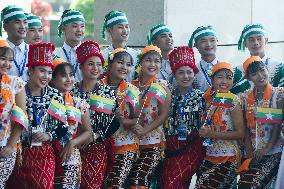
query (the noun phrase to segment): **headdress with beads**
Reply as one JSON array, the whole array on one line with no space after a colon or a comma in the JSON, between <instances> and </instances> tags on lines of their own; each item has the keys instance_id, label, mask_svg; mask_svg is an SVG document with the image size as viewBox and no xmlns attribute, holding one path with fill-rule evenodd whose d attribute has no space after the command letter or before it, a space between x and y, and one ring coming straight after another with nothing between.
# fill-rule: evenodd
<instances>
[{"instance_id":1,"label":"headdress with beads","mask_svg":"<svg viewBox=\"0 0 284 189\"><path fill-rule=\"evenodd\" d=\"M94 56L98 56L101 60L101 61L104 65L104 61L105 62L102 54L101 53L99 45L97 42L90 40L87 41L83 43L76 49L76 53L79 63L82 64L90 57Z\"/></svg>"}]
</instances>

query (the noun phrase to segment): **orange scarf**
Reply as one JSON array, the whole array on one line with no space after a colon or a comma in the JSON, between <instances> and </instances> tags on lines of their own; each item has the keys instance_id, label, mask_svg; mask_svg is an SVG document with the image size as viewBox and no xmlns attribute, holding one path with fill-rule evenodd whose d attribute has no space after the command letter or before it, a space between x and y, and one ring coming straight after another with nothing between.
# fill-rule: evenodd
<instances>
[{"instance_id":1,"label":"orange scarf","mask_svg":"<svg viewBox=\"0 0 284 189\"><path fill-rule=\"evenodd\" d=\"M255 108L255 97L257 93L257 89L255 87L248 95L247 100L246 117L247 127L250 128L254 128L256 127L255 116L254 110ZM265 89L264 92L263 97L263 101L264 103L268 103L272 96L272 85L270 84L268 84Z\"/></svg>"},{"instance_id":2,"label":"orange scarf","mask_svg":"<svg viewBox=\"0 0 284 189\"><path fill-rule=\"evenodd\" d=\"M66 106L74 106L74 102L72 97L70 93L68 92L66 92L64 96L65 107ZM70 126L74 125L77 123L73 120L67 120L69 125Z\"/></svg>"}]
</instances>

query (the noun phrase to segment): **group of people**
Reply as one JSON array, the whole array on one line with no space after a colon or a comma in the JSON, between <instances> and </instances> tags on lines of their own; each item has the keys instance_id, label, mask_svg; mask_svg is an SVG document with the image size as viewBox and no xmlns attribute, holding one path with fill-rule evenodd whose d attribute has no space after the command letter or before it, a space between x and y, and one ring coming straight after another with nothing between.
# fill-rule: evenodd
<instances>
[{"instance_id":1,"label":"group of people","mask_svg":"<svg viewBox=\"0 0 284 189\"><path fill-rule=\"evenodd\" d=\"M282 155L284 140L284 126L283 122L284 68L283 64L265 55L265 46L268 40L265 30L261 24L249 24L243 29L238 45L239 50L249 49L251 55L243 63L235 67L230 63L219 60L216 54L218 40L216 32L212 26L200 26L192 34L187 46L174 47L171 29L166 24L159 24L151 28L147 37L148 43L140 52L127 46L130 29L126 14L120 11L110 11L105 17L102 34L103 39L110 37L111 45L102 51L98 43L91 40L83 42L85 27L85 19L80 11L70 9L63 12L58 27L58 37L64 36L64 43L62 47L55 48L54 44L42 42L42 28L41 17L27 13L19 6L6 6L1 13L1 25L9 37L0 41L0 189L43 189L62 188L66 189L135 188L188 189L193 175L197 174L196 189L255 188L260 189L272 187L284 189L284 152ZM193 48L196 47L201 56L201 61L196 63Z\"/></svg>"}]
</instances>

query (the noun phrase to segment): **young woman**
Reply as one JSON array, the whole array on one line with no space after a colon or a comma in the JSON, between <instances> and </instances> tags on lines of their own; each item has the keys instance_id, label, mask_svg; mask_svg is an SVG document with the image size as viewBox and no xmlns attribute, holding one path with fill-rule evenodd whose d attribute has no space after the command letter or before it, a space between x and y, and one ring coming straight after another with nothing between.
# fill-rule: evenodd
<instances>
[{"instance_id":1,"label":"young woman","mask_svg":"<svg viewBox=\"0 0 284 189\"><path fill-rule=\"evenodd\" d=\"M17 142L19 139L22 131L22 127L16 123L12 123L10 119L10 113L13 107L14 103L21 108L25 113L26 107L25 102L26 98L26 94L24 88L24 83L22 79L18 77L8 75L11 65L13 61L13 52L10 48L8 43L4 40L0 40L0 110L1 114L0 121L0 173L0 189L4 189L6 182L11 174L15 164L17 147Z\"/></svg>"},{"instance_id":2,"label":"young woman","mask_svg":"<svg viewBox=\"0 0 284 189\"><path fill-rule=\"evenodd\" d=\"M141 68L141 72L139 77L137 80L133 80L133 84L138 87L141 92L141 100L140 109L138 113L138 119L135 126L130 129L140 138L139 144L140 152L139 157L131 169L128 180L128 184L129 188L135 188L139 187L144 188L149 188L151 177L157 166L161 162L164 148L164 136L163 125L167 118L170 107L170 97L171 95L166 81L157 79L157 74L159 73L161 65L161 50L157 47L152 45L144 48L142 52L140 60Z\"/></svg>"},{"instance_id":3,"label":"young woman","mask_svg":"<svg viewBox=\"0 0 284 189\"><path fill-rule=\"evenodd\" d=\"M199 90L191 88L195 75L199 71L195 64L194 53L192 49L186 46L176 48L170 53L169 57L170 65L176 81L177 87L173 89L171 100L172 105L169 117L169 126L165 128L166 138L166 157L162 163L162 170L160 175L161 185L161 189L173 189L177 188L182 189L188 189L191 181L191 177L195 174L201 163L205 154L201 139L199 136L198 131L201 125L201 113L204 111L205 103L202 97L204 93Z\"/></svg>"},{"instance_id":4,"label":"young woman","mask_svg":"<svg viewBox=\"0 0 284 189\"><path fill-rule=\"evenodd\" d=\"M120 126L119 129L112 137L114 141L112 149L113 155L114 156L112 165L106 181L106 188L120 188L124 187L125 182L127 178L131 168L137 157L138 147L138 137L131 131L131 127L133 127L136 123L135 114L134 110L139 100L139 92L137 88L131 84L126 81L128 75L133 64L133 60L131 55L123 48L118 48L109 53L109 66L104 77L101 81L104 84L109 86L116 91L116 95L118 107L116 111L116 116L119 121ZM129 102L127 96L129 97L129 92L134 90L133 95L135 92L137 96L131 96L132 102L136 101L137 103L132 106Z\"/></svg>"},{"instance_id":5,"label":"young woman","mask_svg":"<svg viewBox=\"0 0 284 189\"><path fill-rule=\"evenodd\" d=\"M55 146L56 161L55 182L55 188L79 188L81 175L80 176L81 166L81 159L78 147L86 142L91 136L91 132L89 112L89 106L85 100L81 100L80 98L72 97L69 92L72 88L74 84L75 79L72 65L65 62L56 65L52 75L51 85L58 90L64 97L65 106L67 111L68 129L68 133L70 136L65 136L64 140L56 141ZM77 109L80 113L76 112Z\"/></svg>"},{"instance_id":6,"label":"young woman","mask_svg":"<svg viewBox=\"0 0 284 189\"><path fill-rule=\"evenodd\" d=\"M61 95L56 89L49 87L48 84L51 79L54 66L52 63L52 53L54 50L54 45L50 43L39 43L30 45L28 61L27 65L30 79L26 85L27 99L27 111L30 124L29 131L22 134L22 162L17 165L9 183L9 188L32 189L52 189L54 184L55 156L51 141L59 140L66 135L67 130L66 119L61 109L53 110L57 112L56 117L46 111L50 110L52 100L57 100L58 103L65 104Z\"/></svg>"},{"instance_id":7,"label":"young woman","mask_svg":"<svg viewBox=\"0 0 284 189\"><path fill-rule=\"evenodd\" d=\"M256 56L252 56L244 62L243 66L247 79L253 83L254 87L241 95L242 106L245 114L246 134L244 139L245 149L245 153L247 157L252 159L249 165L248 170L241 172L241 177L238 186L241 188L267 188L270 184L272 180L277 174L281 156L283 141L279 136L282 120L282 106L284 89L280 87L274 88L269 82L269 77L267 68L260 57ZM274 118L281 116L278 121ZM278 114L276 113L277 109L281 111Z\"/></svg>"},{"instance_id":8,"label":"young woman","mask_svg":"<svg viewBox=\"0 0 284 189\"><path fill-rule=\"evenodd\" d=\"M236 176L235 170L236 170L238 161L240 158L240 150L237 141L243 138L244 134L244 130L242 113L238 97L235 95L229 92L232 87L233 81L233 67L231 64L224 62L219 62L213 66L211 79L212 83L212 88L209 88L204 94L204 98L206 102L206 108L204 114L204 121L203 125L199 131L201 137L207 138L204 142L206 149L206 155L197 173L198 181L197 179L196 188L220 188L225 189L230 188Z\"/></svg>"},{"instance_id":9,"label":"young woman","mask_svg":"<svg viewBox=\"0 0 284 189\"><path fill-rule=\"evenodd\" d=\"M82 166L82 175L81 188L86 189L102 188L106 172L107 164L107 151L106 147L108 142L107 138L117 131L119 125L117 119L115 119L111 109L107 112L101 110L105 107L103 104L101 109L95 106L93 98L94 96L106 99L109 101L116 102L116 97L115 90L113 90L108 86L97 81L102 72L104 61L103 57L100 51L99 45L93 41L86 41L79 46L76 51L78 59L83 76L83 80L75 85L73 93L76 96L86 100L90 105L90 117L92 129L92 136L89 140L88 144L81 150Z\"/></svg>"}]
</instances>

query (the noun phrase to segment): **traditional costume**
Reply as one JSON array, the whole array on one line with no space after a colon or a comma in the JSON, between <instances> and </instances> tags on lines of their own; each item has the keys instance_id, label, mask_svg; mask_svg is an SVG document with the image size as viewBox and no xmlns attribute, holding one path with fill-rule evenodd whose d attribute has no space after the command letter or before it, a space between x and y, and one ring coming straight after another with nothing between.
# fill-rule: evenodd
<instances>
[{"instance_id":1,"label":"traditional costume","mask_svg":"<svg viewBox=\"0 0 284 189\"><path fill-rule=\"evenodd\" d=\"M203 143L206 148L206 155L197 173L198 180L195 188L205 188L203 189L212 188L224 188L230 188L236 176L235 171L237 167L237 163L240 157L240 152L239 147L236 140L228 140L214 139L213 140L206 139ZM233 123L231 115L232 111L239 105L239 98L235 95L231 93L219 93L212 88L209 88L204 94L204 98L206 102L206 107L205 111L203 115L204 126L208 126L210 128L215 132L226 132L234 130ZM213 66L212 71L212 75L218 71L222 69L227 69L233 73L233 67L230 63L220 62ZM224 103L220 103L219 99L224 99Z\"/></svg>"},{"instance_id":2,"label":"traditional costume","mask_svg":"<svg viewBox=\"0 0 284 189\"><path fill-rule=\"evenodd\" d=\"M107 37L106 32L107 28L111 28L118 24L124 23L128 23L128 18L127 20L126 14L120 11L111 11L105 16L104 23L102 31L102 38L106 40L107 40ZM136 66L138 62L138 52L134 49L127 46L124 46L126 47L122 47L132 56L133 60L133 64L127 79L128 82L131 82L134 77L134 69ZM102 49L102 54L105 60L107 60L109 55L116 47L115 47L112 45L110 45L110 46L103 50Z\"/></svg>"},{"instance_id":3,"label":"traditional costume","mask_svg":"<svg viewBox=\"0 0 284 189\"><path fill-rule=\"evenodd\" d=\"M20 125L15 124L11 119L11 112L13 108L15 101L15 95L24 90L24 81L20 78L15 76L5 75L1 75L0 86L0 114L1 112L0 121L0 152L7 145L9 138L11 134L12 127L16 127ZM5 189L5 184L11 174L15 164L17 147L15 146L14 152L7 157L0 157L0 189ZM10 48L6 40L0 40L0 48Z\"/></svg>"},{"instance_id":4,"label":"traditional costume","mask_svg":"<svg viewBox=\"0 0 284 189\"><path fill-rule=\"evenodd\" d=\"M66 135L68 128L66 124L66 119L64 110L60 104L65 104L61 95L56 89L47 86L41 90L41 96L33 96L29 86L29 84L26 85L27 99L27 111L29 120L31 124L30 129L22 134L22 153L20 154L22 158L22 163L17 164L9 182L8 188L39 189L52 189L54 184L55 157L53 148L51 142L57 140L59 140ZM50 43L39 43L30 45L27 67L42 66L50 66L53 70L54 66L52 63L52 53L54 50L54 45ZM42 142L34 142L32 139L33 133L37 132L47 133L50 137L50 141Z\"/></svg>"},{"instance_id":5,"label":"traditional costume","mask_svg":"<svg viewBox=\"0 0 284 189\"><path fill-rule=\"evenodd\" d=\"M25 43L23 38L23 42L19 45L15 45L12 41L7 40L11 49L13 50L14 54L13 62L12 67L9 72L9 75L21 77L24 81L27 81L28 79L27 69L26 65L28 60L28 57L29 45ZM15 6L7 6L2 10L1 15L1 21L3 21L4 22L0 24L4 24L16 19L27 19L23 9L19 7ZM1 26L0 36L2 36L2 28Z\"/></svg>"},{"instance_id":6,"label":"traditional costume","mask_svg":"<svg viewBox=\"0 0 284 189\"><path fill-rule=\"evenodd\" d=\"M128 184L129 188L149 188L151 181L151 177L158 165L161 161L163 156L165 136L164 137L163 125L160 125L155 129L148 133L143 136L139 137L139 144L140 154L137 160L133 165L128 178ZM142 126L146 126L153 122L159 115L159 105L161 102L155 98L154 98L149 95L149 91L151 90L155 91L153 86L160 88L155 92L162 93L161 98L166 98L166 94L165 89L168 85L167 81L158 79L155 75L147 81L146 85L142 86L140 84L140 78L132 81L132 85L133 84L140 89L141 93L142 106L141 115L139 119L143 119L139 122L142 122ZM144 48L141 55L148 53L150 51L155 51L161 55L161 50L157 47L152 45Z\"/></svg>"},{"instance_id":7,"label":"traditional costume","mask_svg":"<svg viewBox=\"0 0 284 189\"><path fill-rule=\"evenodd\" d=\"M204 111L205 103L202 97L204 93L197 89L193 89L191 85L185 95L179 94L178 87L173 90L171 99L172 105L169 117L169 124L168 128L165 128L166 138L166 156L162 163L162 170L160 175L161 185L161 189L172 189L176 188L183 189L188 189L190 184L191 178L195 173L199 167L205 154L201 139L199 136L198 131L201 125L201 113ZM179 67L186 66L192 68L195 74L199 71L195 64L194 53L191 48L185 46L183 47L178 47L170 53L169 58L173 72L174 74Z\"/></svg>"},{"instance_id":8,"label":"traditional costume","mask_svg":"<svg viewBox=\"0 0 284 189\"><path fill-rule=\"evenodd\" d=\"M202 59L201 60L197 66L200 72L197 73L193 84L194 88L199 89L202 91L206 91L208 88L212 86L212 84L210 76L212 71L212 67L218 63L218 59L216 56L215 59L211 62L207 62ZM213 36L217 38L217 34L215 30L212 26L208 25L209 26L201 26L196 29L192 34L190 39L188 45L190 48L193 48L194 44L199 40L206 36Z\"/></svg>"},{"instance_id":9,"label":"traditional costume","mask_svg":"<svg viewBox=\"0 0 284 189\"><path fill-rule=\"evenodd\" d=\"M257 88L251 89L240 95L243 110L245 113L246 124L248 129L253 149L255 151L266 147L271 137L271 131L273 127L280 127L282 120L282 107L279 107L284 94L284 89L280 87L273 87L269 83L264 90L263 99L259 100L256 99L257 92ZM277 141L269 152L264 155L260 161L256 162L251 162L247 170L242 171L240 174L241 175L240 180L238 184L239 188L250 188L259 189L269 187L273 178L276 177L281 157L282 148L284 143L282 138L278 137ZM244 72L247 74L247 70L249 65L256 61L262 62L262 59L257 56L252 56L245 61L243 65ZM277 117L281 117L277 123ZM278 114L276 110L280 110Z\"/></svg>"},{"instance_id":10,"label":"traditional costume","mask_svg":"<svg viewBox=\"0 0 284 189\"><path fill-rule=\"evenodd\" d=\"M74 70L75 76L75 81L78 82L82 80L82 75L81 71L79 67L79 64L76 53L76 50L80 44L74 47L70 47L65 41L63 45L63 46L55 49L54 54L60 57L61 57L69 63L72 64ZM80 11L69 9L67 10L65 10L62 15L58 26L58 37L61 37L62 35L62 26L65 25L69 24L73 22L81 22L85 23L85 20L83 15Z\"/></svg>"},{"instance_id":11,"label":"traditional costume","mask_svg":"<svg viewBox=\"0 0 284 189\"><path fill-rule=\"evenodd\" d=\"M74 90L71 92L76 96L87 101L90 105L90 116L93 134L93 142L91 143L85 148L81 150L82 166L82 174L81 189L98 189L102 188L106 172L107 164L108 160L107 147L110 140L106 139L111 136L118 129L119 125L116 118L114 118L112 113L114 108L113 104L107 104L107 102L112 103L116 103L116 95L115 90L113 90L108 86L99 82L98 81L92 92L85 92L82 87L84 80L76 84ZM93 41L86 41L79 46L76 51L79 63L82 64L86 61L86 59L92 56L96 56L100 58L103 64L104 62L103 56L100 51L99 45ZM97 138L95 133L99 134L99 137ZM106 103L101 103L100 101L104 102Z\"/></svg>"},{"instance_id":12,"label":"traditional costume","mask_svg":"<svg viewBox=\"0 0 284 189\"><path fill-rule=\"evenodd\" d=\"M284 85L284 66L281 62L277 61L266 55L262 58L262 61L267 67L271 84L275 87L283 87ZM242 65L241 65L234 68L234 83L233 87L231 91L236 94L243 92L248 89L251 89L253 86L252 82L250 82L246 79L245 78L245 74ZM255 34L263 36L267 36L266 32L264 28L261 24L250 24L245 26L238 42L238 50L245 51L245 43L248 38L252 35L256 35Z\"/></svg>"},{"instance_id":13,"label":"traditional costume","mask_svg":"<svg viewBox=\"0 0 284 189\"><path fill-rule=\"evenodd\" d=\"M106 187L115 188L122 188L124 185L134 162L135 162L137 157L139 144L139 140L137 136L128 129L127 130L121 122L118 131L113 134L112 138L114 142L112 151L114 157L111 169L108 175L106 182ZM117 87L116 91L116 95L118 106L122 111L125 119L132 119L134 113L138 108L139 95L140 93L138 89L130 83L124 80L122 80ZM113 50L109 57L114 57L115 54L121 52L127 52L124 48L118 48ZM106 75L101 81L103 84L108 85L108 77L111 77L111 75Z\"/></svg>"}]
</instances>

